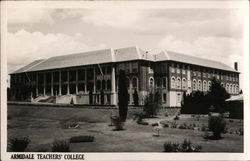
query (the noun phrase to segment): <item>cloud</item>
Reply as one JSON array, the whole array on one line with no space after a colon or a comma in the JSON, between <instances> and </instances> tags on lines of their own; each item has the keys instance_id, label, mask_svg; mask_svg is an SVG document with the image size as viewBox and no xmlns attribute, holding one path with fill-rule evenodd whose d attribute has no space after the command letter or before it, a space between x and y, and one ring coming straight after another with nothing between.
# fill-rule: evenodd
<instances>
[{"instance_id":1,"label":"cloud","mask_svg":"<svg viewBox=\"0 0 250 161\"><path fill-rule=\"evenodd\" d=\"M158 44L158 46L163 50L170 50L182 53L205 58L220 61L232 66L234 61L239 61L243 66L243 60L242 62L243 56L243 42L241 39L237 39L222 37L215 37L211 36L205 37L200 37L195 40L191 42L189 41L185 41L178 39L177 39L171 35L166 35Z\"/></svg>"},{"instance_id":2,"label":"cloud","mask_svg":"<svg viewBox=\"0 0 250 161\"><path fill-rule=\"evenodd\" d=\"M16 8L14 9L9 9L8 12L8 25L13 26L19 25L26 26L31 26L38 23L43 23L52 24L54 21L51 15L54 11L51 9L41 9L37 8L33 9L25 8Z\"/></svg>"},{"instance_id":3,"label":"cloud","mask_svg":"<svg viewBox=\"0 0 250 161\"><path fill-rule=\"evenodd\" d=\"M97 26L105 26L114 28L119 29L138 29L138 27L142 27L137 25L141 18L142 19L144 17L143 12L137 9L125 9L121 7L120 8L104 9L93 10L89 10L83 14L82 13L82 18L83 22L87 23L91 23Z\"/></svg>"},{"instance_id":4,"label":"cloud","mask_svg":"<svg viewBox=\"0 0 250 161\"><path fill-rule=\"evenodd\" d=\"M15 33L8 33L7 47L8 51L8 71L11 72L37 59L50 58L48 57L54 56L81 52L89 50L96 49L104 48L106 46L103 44L94 46L90 46L83 42L83 36L79 33L77 33L73 36L57 33L59 34L44 34L40 32L28 32L25 30L21 30Z\"/></svg>"}]
</instances>

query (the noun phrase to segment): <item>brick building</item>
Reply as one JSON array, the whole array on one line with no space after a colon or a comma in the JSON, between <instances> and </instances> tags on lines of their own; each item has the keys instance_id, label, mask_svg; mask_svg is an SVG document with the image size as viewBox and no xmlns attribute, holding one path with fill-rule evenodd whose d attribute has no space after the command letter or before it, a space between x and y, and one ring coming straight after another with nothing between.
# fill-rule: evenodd
<instances>
[{"instance_id":1,"label":"brick building","mask_svg":"<svg viewBox=\"0 0 250 161\"><path fill-rule=\"evenodd\" d=\"M142 105L145 97L149 91L156 90L160 90L162 95L162 105L170 107L180 107L182 98L183 92L189 93L198 90L207 92L211 85L211 80L213 77L221 81L226 90L232 95L239 94L239 73L237 70L237 63L235 63L235 70L222 63L190 56L168 51L163 51L157 54L152 54L137 47L130 47L118 49L108 49L61 56L52 57L47 59L37 60L10 74L11 78L11 100L22 101L28 101L38 102L44 100L48 102L63 103L68 103L73 102L77 104L106 104L117 105L117 86L119 71L124 70L127 76L127 85L129 93L129 104L133 106L133 94L137 89L139 97L139 104Z\"/></svg>"}]
</instances>

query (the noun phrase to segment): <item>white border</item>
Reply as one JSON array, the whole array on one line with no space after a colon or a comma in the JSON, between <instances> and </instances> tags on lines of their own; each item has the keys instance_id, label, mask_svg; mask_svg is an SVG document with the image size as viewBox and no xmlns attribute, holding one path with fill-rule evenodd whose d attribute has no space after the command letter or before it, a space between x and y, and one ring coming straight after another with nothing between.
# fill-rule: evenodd
<instances>
[{"instance_id":1,"label":"white border","mask_svg":"<svg viewBox=\"0 0 250 161\"><path fill-rule=\"evenodd\" d=\"M7 143L6 144L7 136L6 128L7 126L7 122L6 89L7 85L6 81L7 69L7 20L6 22L7 14L7 8L78 8L100 8L119 7L128 8L126 7L135 8L161 9L168 8L240 8L245 11L244 23L245 21L244 30L244 72L244 110L244 153L174 153L85 153L85 160L216 160L245 160L249 159L249 150L250 152L249 143L250 143L249 134L250 129L249 124L250 123L249 116L250 112L249 105L249 60L249 1L204 1L200 2L196 1L154 1L156 2L148 1L130 1L132 2L124 1L76 1L29 1L2 1L1 4L1 70L1 160L9 160L11 153L6 151Z\"/></svg>"}]
</instances>

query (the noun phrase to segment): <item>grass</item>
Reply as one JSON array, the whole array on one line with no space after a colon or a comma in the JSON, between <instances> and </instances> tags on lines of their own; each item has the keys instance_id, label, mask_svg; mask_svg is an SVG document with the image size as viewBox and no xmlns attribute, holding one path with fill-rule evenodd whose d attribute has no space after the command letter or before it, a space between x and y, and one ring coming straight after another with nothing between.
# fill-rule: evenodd
<instances>
[{"instance_id":1,"label":"grass","mask_svg":"<svg viewBox=\"0 0 250 161\"><path fill-rule=\"evenodd\" d=\"M70 143L70 151L73 152L164 152L163 145L166 142L176 142L178 143L188 137L194 144L202 146L202 152L243 152L243 136L230 134L223 134L224 139L218 140L206 140L203 138L204 132L200 131L184 129L162 128L159 137L153 137L155 132L152 125L140 125L133 121L132 117L134 113L141 112L141 109L129 109L128 118L124 126L125 130L112 132L113 127L109 127L111 111L114 116L119 112L115 109L94 109L72 108L50 107L22 106L8 105L8 116L10 116L8 122L8 137L20 137L29 136L31 141L26 150L31 152L36 151L51 151L50 145L53 143L54 139L67 140L75 136L92 136L95 138L95 142ZM60 127L66 122L78 122L80 126L76 129L70 129ZM244 126L241 120L237 120L231 121L227 120L231 128L239 128ZM181 114L180 120L176 120L179 123L183 122L190 123L194 121L194 119L190 117L183 118ZM207 124L207 118L201 116L200 121L195 121L196 124ZM161 118L166 119L162 114L157 119Z\"/></svg>"}]
</instances>

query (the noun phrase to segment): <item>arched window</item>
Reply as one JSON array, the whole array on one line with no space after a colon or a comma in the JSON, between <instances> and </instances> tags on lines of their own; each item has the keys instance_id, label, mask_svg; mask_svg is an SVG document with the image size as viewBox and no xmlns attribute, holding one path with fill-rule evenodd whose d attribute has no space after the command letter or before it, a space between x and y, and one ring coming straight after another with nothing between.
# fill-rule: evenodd
<instances>
[{"instance_id":1,"label":"arched window","mask_svg":"<svg viewBox=\"0 0 250 161\"><path fill-rule=\"evenodd\" d=\"M203 84L203 91L207 91L207 83L204 79Z\"/></svg>"},{"instance_id":2,"label":"arched window","mask_svg":"<svg viewBox=\"0 0 250 161\"><path fill-rule=\"evenodd\" d=\"M226 87L226 91L229 92L229 84L227 82Z\"/></svg>"},{"instance_id":3,"label":"arched window","mask_svg":"<svg viewBox=\"0 0 250 161\"><path fill-rule=\"evenodd\" d=\"M208 90L210 90L211 86L211 81L208 81Z\"/></svg>"},{"instance_id":4,"label":"arched window","mask_svg":"<svg viewBox=\"0 0 250 161\"><path fill-rule=\"evenodd\" d=\"M221 83L221 86L224 87L224 83Z\"/></svg>"},{"instance_id":5,"label":"arched window","mask_svg":"<svg viewBox=\"0 0 250 161\"><path fill-rule=\"evenodd\" d=\"M175 88L175 77L171 77L171 88Z\"/></svg>"},{"instance_id":6,"label":"arched window","mask_svg":"<svg viewBox=\"0 0 250 161\"><path fill-rule=\"evenodd\" d=\"M150 77L149 82L149 87L152 88L154 87L154 78L152 77Z\"/></svg>"},{"instance_id":7,"label":"arched window","mask_svg":"<svg viewBox=\"0 0 250 161\"><path fill-rule=\"evenodd\" d=\"M130 89L130 80L127 76L126 81L127 90L128 89Z\"/></svg>"},{"instance_id":8,"label":"arched window","mask_svg":"<svg viewBox=\"0 0 250 161\"><path fill-rule=\"evenodd\" d=\"M181 89L181 79L178 77L176 81L176 87L177 89Z\"/></svg>"},{"instance_id":9,"label":"arched window","mask_svg":"<svg viewBox=\"0 0 250 161\"><path fill-rule=\"evenodd\" d=\"M193 90L197 90L197 84L195 78L193 81Z\"/></svg>"},{"instance_id":10,"label":"arched window","mask_svg":"<svg viewBox=\"0 0 250 161\"><path fill-rule=\"evenodd\" d=\"M232 93L232 84L230 84L229 87L229 93Z\"/></svg>"},{"instance_id":11,"label":"arched window","mask_svg":"<svg viewBox=\"0 0 250 161\"><path fill-rule=\"evenodd\" d=\"M237 84L235 87L235 91L237 95L239 92L239 88Z\"/></svg>"},{"instance_id":12,"label":"arched window","mask_svg":"<svg viewBox=\"0 0 250 161\"><path fill-rule=\"evenodd\" d=\"M186 89L187 87L187 83L185 78L183 78L182 81L182 89Z\"/></svg>"},{"instance_id":13,"label":"arched window","mask_svg":"<svg viewBox=\"0 0 250 161\"><path fill-rule=\"evenodd\" d=\"M198 80L198 90L202 91L202 85L201 80Z\"/></svg>"},{"instance_id":14,"label":"arched window","mask_svg":"<svg viewBox=\"0 0 250 161\"><path fill-rule=\"evenodd\" d=\"M233 83L232 88L232 93L235 93L235 85Z\"/></svg>"},{"instance_id":15,"label":"arched window","mask_svg":"<svg viewBox=\"0 0 250 161\"><path fill-rule=\"evenodd\" d=\"M137 78L135 76L132 80L132 86L133 88L137 88Z\"/></svg>"}]
</instances>

